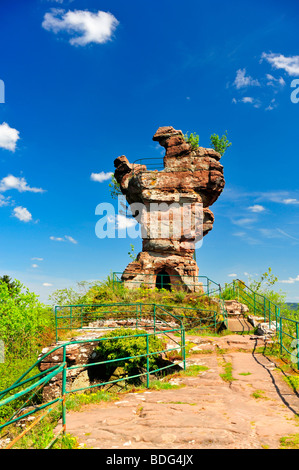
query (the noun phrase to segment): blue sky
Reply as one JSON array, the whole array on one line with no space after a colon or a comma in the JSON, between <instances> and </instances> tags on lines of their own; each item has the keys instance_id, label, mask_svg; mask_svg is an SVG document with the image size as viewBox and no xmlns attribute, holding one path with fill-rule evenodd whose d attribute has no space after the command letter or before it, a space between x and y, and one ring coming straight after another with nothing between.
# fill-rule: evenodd
<instances>
[{"instance_id":1,"label":"blue sky","mask_svg":"<svg viewBox=\"0 0 299 470\"><path fill-rule=\"evenodd\" d=\"M299 78L298 24L299 7L296 1L223 1L175 0L130 1L62 0L2 0L0 5L1 79L5 86L5 102L0 102L0 274L7 274L21 281L45 301L53 290L70 286L79 281L105 278L110 271L122 271L130 261L128 254L131 242L139 252L141 240L97 238L94 230L99 217L94 213L98 204L112 201L109 191L109 181L90 176L113 172L113 159L124 154L131 161L141 158L163 157L151 138L159 126L169 125L184 132L197 132L202 147L209 147L211 133L223 134L227 130L232 145L222 158L226 187L218 200L211 208L215 216L214 228L206 237L196 256L201 274L221 283L230 282L234 275L245 280L263 273L270 266L279 279L278 288L287 293L288 301L299 301L299 240L298 131L299 103L291 101L292 82Z\"/></svg>"}]
</instances>

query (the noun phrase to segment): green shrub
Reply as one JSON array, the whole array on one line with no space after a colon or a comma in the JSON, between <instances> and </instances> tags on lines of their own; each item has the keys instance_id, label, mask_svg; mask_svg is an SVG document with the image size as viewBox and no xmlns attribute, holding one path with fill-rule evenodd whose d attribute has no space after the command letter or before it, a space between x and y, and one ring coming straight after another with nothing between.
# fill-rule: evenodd
<instances>
[{"instance_id":1,"label":"green shrub","mask_svg":"<svg viewBox=\"0 0 299 470\"><path fill-rule=\"evenodd\" d=\"M13 294L6 282L0 282L0 339L4 342L5 350L5 354L17 354L21 357L27 354L34 352L43 345L45 329L50 335L54 328L54 318L53 313L50 308L40 303L37 296L22 285L19 281L14 280L15 288Z\"/></svg>"},{"instance_id":2,"label":"green shrub","mask_svg":"<svg viewBox=\"0 0 299 470\"><path fill-rule=\"evenodd\" d=\"M191 144L192 148L194 149L198 148L199 144L199 136L195 133L191 133L189 137L188 135L188 131L185 135L184 133L184 138L186 142Z\"/></svg>"},{"instance_id":3,"label":"green shrub","mask_svg":"<svg viewBox=\"0 0 299 470\"><path fill-rule=\"evenodd\" d=\"M119 328L110 332L105 335L105 340L100 341L99 345L95 350L99 361L119 359L120 360L106 365L106 373L107 377L110 377L116 368L123 368L124 371L128 376L137 375L143 372L146 368L147 360L145 356L146 352L146 336L140 336L136 337L131 335L139 335L146 334L146 330L139 330L123 328ZM161 340L151 334L149 337L149 352L152 353L163 350L163 345ZM156 354L149 355L149 364L150 370L157 368L156 366L158 355ZM131 359L122 360L120 359L130 357ZM133 357L131 356L142 356L140 357ZM117 340L113 338L117 336Z\"/></svg>"},{"instance_id":4,"label":"green shrub","mask_svg":"<svg viewBox=\"0 0 299 470\"><path fill-rule=\"evenodd\" d=\"M112 177L112 181L113 182L109 183L109 188L110 194L113 200L118 198L118 196L122 195L122 194L119 183L116 180L113 174Z\"/></svg>"},{"instance_id":5,"label":"green shrub","mask_svg":"<svg viewBox=\"0 0 299 470\"><path fill-rule=\"evenodd\" d=\"M227 136L227 130L224 135L221 137L215 133L210 136L210 139L212 147L215 151L219 152L221 156L224 154L228 147L229 148L232 144L232 143L228 141Z\"/></svg>"}]
</instances>

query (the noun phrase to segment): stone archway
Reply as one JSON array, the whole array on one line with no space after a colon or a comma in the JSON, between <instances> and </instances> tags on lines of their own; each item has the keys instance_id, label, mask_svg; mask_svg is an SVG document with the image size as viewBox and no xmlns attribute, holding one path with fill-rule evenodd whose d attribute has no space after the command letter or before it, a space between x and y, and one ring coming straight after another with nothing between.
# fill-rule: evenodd
<instances>
[{"instance_id":1,"label":"stone archway","mask_svg":"<svg viewBox=\"0 0 299 470\"><path fill-rule=\"evenodd\" d=\"M169 273L167 272L165 268L164 268L157 273L156 278L156 288L161 289L163 288L168 290L171 291L171 281Z\"/></svg>"}]
</instances>

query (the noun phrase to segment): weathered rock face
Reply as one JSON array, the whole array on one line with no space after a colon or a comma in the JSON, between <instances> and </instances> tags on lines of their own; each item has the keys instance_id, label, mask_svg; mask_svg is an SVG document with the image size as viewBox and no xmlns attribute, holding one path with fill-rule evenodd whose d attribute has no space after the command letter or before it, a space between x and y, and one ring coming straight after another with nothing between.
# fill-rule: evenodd
<instances>
[{"instance_id":1,"label":"weathered rock face","mask_svg":"<svg viewBox=\"0 0 299 470\"><path fill-rule=\"evenodd\" d=\"M120 156L114 161L115 169L115 177L131 208L133 214L140 223L143 242L142 252L138 255L137 260L129 264L123 274L123 279L128 287L138 287L143 284L156 288L157 278L162 271L166 285L173 284L191 291L200 289L197 281L198 273L198 267L193 257L196 243L213 228L214 216L209 208L218 198L224 187L223 167L219 162L221 155L214 150L201 147L195 149L185 141L182 131L176 130L171 126L159 128L152 138L167 150L164 157L164 169L160 171L149 171L145 165L131 164L125 156ZM139 208L140 204L144 205L141 213Z\"/></svg>"}]
</instances>

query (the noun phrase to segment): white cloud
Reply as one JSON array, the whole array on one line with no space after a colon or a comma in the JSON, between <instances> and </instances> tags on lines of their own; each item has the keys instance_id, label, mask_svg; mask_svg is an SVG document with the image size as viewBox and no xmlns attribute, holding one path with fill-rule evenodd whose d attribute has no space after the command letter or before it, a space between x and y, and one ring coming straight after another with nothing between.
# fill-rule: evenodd
<instances>
[{"instance_id":1,"label":"white cloud","mask_svg":"<svg viewBox=\"0 0 299 470\"><path fill-rule=\"evenodd\" d=\"M273 86L277 85L284 86L286 85L285 79L284 81L283 77L276 78L270 74L266 74L266 78L268 79L267 86Z\"/></svg>"},{"instance_id":2,"label":"white cloud","mask_svg":"<svg viewBox=\"0 0 299 470\"><path fill-rule=\"evenodd\" d=\"M251 225L251 224L256 222L256 219L251 218L247 218L246 217L236 220L234 220L233 223L237 225L244 226Z\"/></svg>"},{"instance_id":3,"label":"white cloud","mask_svg":"<svg viewBox=\"0 0 299 470\"><path fill-rule=\"evenodd\" d=\"M256 204L247 208L252 212L257 213L264 212L265 210L265 208L261 205Z\"/></svg>"},{"instance_id":4,"label":"white cloud","mask_svg":"<svg viewBox=\"0 0 299 470\"><path fill-rule=\"evenodd\" d=\"M298 274L296 278L289 277L287 280L281 280L277 282L289 284L294 284L295 282L299 282L299 276Z\"/></svg>"},{"instance_id":5,"label":"white cloud","mask_svg":"<svg viewBox=\"0 0 299 470\"><path fill-rule=\"evenodd\" d=\"M116 225L117 225L118 229L124 229L135 226L137 223L137 221L135 219L131 218L127 218L126 216L119 214L115 215L117 216L108 216L108 222L112 223Z\"/></svg>"},{"instance_id":6,"label":"white cloud","mask_svg":"<svg viewBox=\"0 0 299 470\"><path fill-rule=\"evenodd\" d=\"M42 24L43 28L54 33L63 32L69 33L73 37L68 41L73 45L85 46L90 43L94 43L101 44L105 43L111 39L112 35L119 23L117 19L109 12L99 11L95 13L85 10L66 11L62 9L53 9L44 15L44 20Z\"/></svg>"},{"instance_id":7,"label":"white cloud","mask_svg":"<svg viewBox=\"0 0 299 470\"><path fill-rule=\"evenodd\" d=\"M265 237L270 239L277 238L282 238L281 234L278 232L276 228L273 229L261 228L257 230Z\"/></svg>"},{"instance_id":8,"label":"white cloud","mask_svg":"<svg viewBox=\"0 0 299 470\"><path fill-rule=\"evenodd\" d=\"M3 178L0 182L0 192L4 192L10 190L15 189L20 192L27 192L27 191L36 193L40 193L44 192L44 190L40 188L29 187L27 183L25 179L26 178L16 177L12 175L8 175L8 176Z\"/></svg>"},{"instance_id":9,"label":"white cloud","mask_svg":"<svg viewBox=\"0 0 299 470\"><path fill-rule=\"evenodd\" d=\"M241 238L246 236L246 232L236 232L232 234L234 235L233 236L241 237Z\"/></svg>"},{"instance_id":10,"label":"white cloud","mask_svg":"<svg viewBox=\"0 0 299 470\"><path fill-rule=\"evenodd\" d=\"M65 235L64 237L60 237L50 236L50 240L61 242L69 241L70 242L74 244L76 244L78 243L73 237Z\"/></svg>"},{"instance_id":11,"label":"white cloud","mask_svg":"<svg viewBox=\"0 0 299 470\"><path fill-rule=\"evenodd\" d=\"M21 206L18 206L14 208L13 212L13 216L17 218L21 221L24 222L28 222L32 220L32 216L30 212L25 208Z\"/></svg>"},{"instance_id":12,"label":"white cloud","mask_svg":"<svg viewBox=\"0 0 299 470\"><path fill-rule=\"evenodd\" d=\"M36 264L32 264L32 268L37 268L40 267Z\"/></svg>"},{"instance_id":13,"label":"white cloud","mask_svg":"<svg viewBox=\"0 0 299 470\"><path fill-rule=\"evenodd\" d=\"M283 202L281 203L286 204L299 204L299 200L292 198L288 198L281 201Z\"/></svg>"},{"instance_id":14,"label":"white cloud","mask_svg":"<svg viewBox=\"0 0 299 470\"><path fill-rule=\"evenodd\" d=\"M253 97L244 97L240 100L244 103L253 103L254 99Z\"/></svg>"},{"instance_id":15,"label":"white cloud","mask_svg":"<svg viewBox=\"0 0 299 470\"><path fill-rule=\"evenodd\" d=\"M272 110L277 107L276 100L273 98L268 106L268 107L265 108L266 111Z\"/></svg>"},{"instance_id":16,"label":"white cloud","mask_svg":"<svg viewBox=\"0 0 299 470\"><path fill-rule=\"evenodd\" d=\"M1 193L0 195L0 207L2 207L10 205L11 203L10 197L4 197Z\"/></svg>"},{"instance_id":17,"label":"white cloud","mask_svg":"<svg viewBox=\"0 0 299 470\"><path fill-rule=\"evenodd\" d=\"M111 179L111 178L113 174L112 172L108 172L106 173L102 171L103 172L97 173L92 173L90 177L90 178L92 181L101 182Z\"/></svg>"},{"instance_id":18,"label":"white cloud","mask_svg":"<svg viewBox=\"0 0 299 470\"><path fill-rule=\"evenodd\" d=\"M260 244L260 241L252 237L245 232L241 232L235 232L231 235L238 237L244 241L251 245L255 245Z\"/></svg>"},{"instance_id":19,"label":"white cloud","mask_svg":"<svg viewBox=\"0 0 299 470\"><path fill-rule=\"evenodd\" d=\"M43 261L43 258L35 257L31 258L32 262L34 260L39 261Z\"/></svg>"},{"instance_id":20,"label":"white cloud","mask_svg":"<svg viewBox=\"0 0 299 470\"><path fill-rule=\"evenodd\" d=\"M78 243L73 237L65 235L65 239L70 242L74 244L77 244Z\"/></svg>"},{"instance_id":21,"label":"white cloud","mask_svg":"<svg viewBox=\"0 0 299 470\"><path fill-rule=\"evenodd\" d=\"M290 238L294 240L298 241L299 239L291 235L290 235L281 229L277 228L277 231L283 235L288 238Z\"/></svg>"},{"instance_id":22,"label":"white cloud","mask_svg":"<svg viewBox=\"0 0 299 470\"><path fill-rule=\"evenodd\" d=\"M236 278L237 276L237 274L235 273L230 273L232 274L228 274L228 277L232 277Z\"/></svg>"},{"instance_id":23,"label":"white cloud","mask_svg":"<svg viewBox=\"0 0 299 470\"><path fill-rule=\"evenodd\" d=\"M259 99L248 96L246 96L236 100L238 99L234 98L233 97L232 102L235 104L239 102L242 103L247 103L252 104L255 108L259 108L261 105L261 103Z\"/></svg>"},{"instance_id":24,"label":"white cloud","mask_svg":"<svg viewBox=\"0 0 299 470\"><path fill-rule=\"evenodd\" d=\"M10 127L7 123L3 122L0 126L0 148L3 148L11 151L14 152L16 148L16 143L19 138L19 133L20 132L15 129Z\"/></svg>"},{"instance_id":25,"label":"white cloud","mask_svg":"<svg viewBox=\"0 0 299 470\"><path fill-rule=\"evenodd\" d=\"M299 74L299 56L293 56L287 57L282 54L274 53L263 53L261 57L266 60L271 64L273 68L278 69L282 69L286 72L291 76L298 76Z\"/></svg>"},{"instance_id":26,"label":"white cloud","mask_svg":"<svg viewBox=\"0 0 299 470\"><path fill-rule=\"evenodd\" d=\"M46 282L45 281L42 285L46 287L50 287L54 285L53 284Z\"/></svg>"},{"instance_id":27,"label":"white cloud","mask_svg":"<svg viewBox=\"0 0 299 470\"><path fill-rule=\"evenodd\" d=\"M250 76L246 76L246 68L237 70L236 77L234 83L235 87L238 89L245 87L252 86L260 86L260 84L258 80L256 79L254 79Z\"/></svg>"},{"instance_id":28,"label":"white cloud","mask_svg":"<svg viewBox=\"0 0 299 470\"><path fill-rule=\"evenodd\" d=\"M58 237L50 236L50 239L54 241L63 241L61 242L65 241L65 239L60 237Z\"/></svg>"},{"instance_id":29,"label":"white cloud","mask_svg":"<svg viewBox=\"0 0 299 470\"><path fill-rule=\"evenodd\" d=\"M279 228L268 229L266 228L260 228L259 231L264 237L269 238L284 238L286 237L296 241L298 241L299 240L295 237L287 233Z\"/></svg>"}]
</instances>

